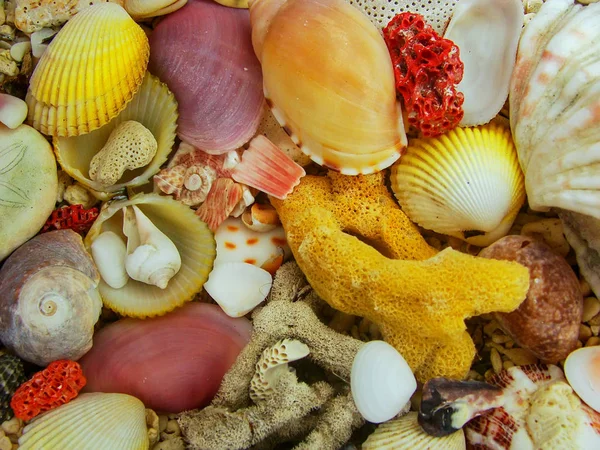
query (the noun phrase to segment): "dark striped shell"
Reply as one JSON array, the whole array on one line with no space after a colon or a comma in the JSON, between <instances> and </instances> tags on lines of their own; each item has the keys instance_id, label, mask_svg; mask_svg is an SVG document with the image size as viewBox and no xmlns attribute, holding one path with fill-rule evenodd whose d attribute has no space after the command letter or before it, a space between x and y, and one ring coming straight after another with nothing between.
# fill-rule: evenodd
<instances>
[{"instance_id":1,"label":"dark striped shell","mask_svg":"<svg viewBox=\"0 0 600 450\"><path fill-rule=\"evenodd\" d=\"M25 375L22 361L18 357L8 354L2 354L0 357L0 423L1 423L12 418L14 414L10 406L10 402L13 395L19 386L27 380Z\"/></svg>"}]
</instances>

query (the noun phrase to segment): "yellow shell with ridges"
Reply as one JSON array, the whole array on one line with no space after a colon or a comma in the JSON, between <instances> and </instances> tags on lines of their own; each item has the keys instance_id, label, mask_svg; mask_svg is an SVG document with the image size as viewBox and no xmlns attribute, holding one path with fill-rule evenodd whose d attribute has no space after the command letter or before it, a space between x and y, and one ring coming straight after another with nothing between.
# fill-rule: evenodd
<instances>
[{"instance_id":1,"label":"yellow shell with ridges","mask_svg":"<svg viewBox=\"0 0 600 450\"><path fill-rule=\"evenodd\" d=\"M67 450L145 450L149 448L149 440L146 424L144 403L130 395L114 393L84 393L68 403L39 416L24 428L23 434L19 439L19 449L26 450L56 449Z\"/></svg>"},{"instance_id":2,"label":"yellow shell with ridges","mask_svg":"<svg viewBox=\"0 0 600 450\"><path fill-rule=\"evenodd\" d=\"M125 187L133 187L147 183L150 178L159 171L160 167L167 159L172 149L176 134L178 114L177 110L178 106L173 93L156 77L147 73L140 89L133 99L121 113L102 128L81 136L54 138L53 142L56 158L63 169L73 178L96 191L105 192L116 192ZM139 122L150 131L156 140L158 145L157 151L150 164L142 168L125 172L117 184L110 186L105 186L98 182L91 180L89 175L90 163L93 158L104 146L113 130L119 125L128 120Z\"/></svg>"},{"instance_id":3,"label":"yellow shell with ridges","mask_svg":"<svg viewBox=\"0 0 600 450\"><path fill-rule=\"evenodd\" d=\"M123 315L140 318L159 316L171 311L189 301L200 291L212 269L216 253L216 246L213 234L204 223L195 215L193 210L170 197L153 194L139 194L128 200L113 201L104 205L100 214L83 242L90 253L92 244L101 233L111 231L127 243L123 230L124 217L122 209L134 205L163 233L174 243L181 258L181 267L169 281L165 290L153 285L130 279L125 286L118 289L111 287L102 278L99 285L99 290L105 306Z\"/></svg>"},{"instance_id":4,"label":"yellow shell with ridges","mask_svg":"<svg viewBox=\"0 0 600 450\"><path fill-rule=\"evenodd\" d=\"M276 119L301 149L316 163L348 175L367 174L382 170L396 161L407 144L400 108L397 102L392 62L385 43L378 29L359 11L343 0L256 0L250 3L253 47L262 65L265 97Z\"/></svg>"},{"instance_id":5,"label":"yellow shell with ridges","mask_svg":"<svg viewBox=\"0 0 600 450\"><path fill-rule=\"evenodd\" d=\"M114 3L100 3L85 9L72 18L59 32L43 54L32 76L26 99L29 108L28 121L42 133L54 136L76 136L90 132L104 125L121 112L139 89L146 71L149 55L149 44L145 32L133 20L122 7Z\"/></svg>"},{"instance_id":6,"label":"yellow shell with ridges","mask_svg":"<svg viewBox=\"0 0 600 450\"><path fill-rule=\"evenodd\" d=\"M462 429L450 435L441 438L430 436L422 429L418 423L418 412L409 412L409 413L397 419L385 423L379 426L368 438L362 445L362 450L388 450L399 449L422 450L466 450L466 443L464 433Z\"/></svg>"},{"instance_id":7,"label":"yellow shell with ridges","mask_svg":"<svg viewBox=\"0 0 600 450\"><path fill-rule=\"evenodd\" d=\"M391 185L399 204L412 221L427 229L457 237L475 245L486 246L507 234L525 199L524 177L520 168L515 147L509 129L498 124L490 124L474 128L457 128L437 138L412 140L402 160L392 168Z\"/></svg>"}]
</instances>

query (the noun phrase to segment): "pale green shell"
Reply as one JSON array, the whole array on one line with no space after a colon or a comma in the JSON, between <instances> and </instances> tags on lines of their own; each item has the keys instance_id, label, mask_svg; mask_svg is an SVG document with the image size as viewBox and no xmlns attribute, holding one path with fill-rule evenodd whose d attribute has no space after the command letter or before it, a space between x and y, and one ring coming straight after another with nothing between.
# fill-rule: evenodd
<instances>
[{"instance_id":1,"label":"pale green shell","mask_svg":"<svg viewBox=\"0 0 600 450\"><path fill-rule=\"evenodd\" d=\"M26 125L22 125L13 130L0 125L0 261L7 257L11 252L35 235L42 227L54 208L57 196L57 173L56 162L50 145L42 135L34 129Z\"/></svg>"},{"instance_id":2,"label":"pale green shell","mask_svg":"<svg viewBox=\"0 0 600 450\"><path fill-rule=\"evenodd\" d=\"M146 424L144 403L131 395L112 393L85 393L70 402L37 417L23 429L23 436L19 438L19 450L40 450L44 449L77 450L145 450L149 448L149 442Z\"/></svg>"}]
</instances>

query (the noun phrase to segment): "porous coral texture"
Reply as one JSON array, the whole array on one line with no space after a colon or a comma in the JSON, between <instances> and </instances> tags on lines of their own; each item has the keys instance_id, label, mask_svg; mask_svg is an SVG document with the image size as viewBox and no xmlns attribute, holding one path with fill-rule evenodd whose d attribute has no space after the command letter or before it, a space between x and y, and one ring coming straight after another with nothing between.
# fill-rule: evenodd
<instances>
[{"instance_id":1,"label":"porous coral texture","mask_svg":"<svg viewBox=\"0 0 600 450\"><path fill-rule=\"evenodd\" d=\"M11 402L11 407L18 418L26 421L30 420L43 412L51 410L72 400L86 384L86 379L83 375L81 367L77 362L66 360L53 361L46 369L33 375L31 379L19 387L13 396Z\"/></svg>"},{"instance_id":2,"label":"porous coral texture","mask_svg":"<svg viewBox=\"0 0 600 450\"><path fill-rule=\"evenodd\" d=\"M251 340L222 381L220 389L209 408L183 413L177 417L183 433L192 449L212 449L272 448L279 443L304 440L296 449L316 448L336 450L350 438L352 431L363 424L364 420L358 412L346 384L336 388L324 381L318 381L310 385L299 381L293 372L285 370L278 373L271 390L252 404L249 394L251 380L256 372L256 364L264 350L284 338L293 339L306 343L310 350L309 358L341 380L349 380L353 359L363 343L356 339L338 333L321 322L316 313L324 303L308 285L302 272L295 262L290 262L283 265L277 272L267 305L253 312L254 331Z\"/></svg>"},{"instance_id":3,"label":"porous coral texture","mask_svg":"<svg viewBox=\"0 0 600 450\"><path fill-rule=\"evenodd\" d=\"M494 311L509 312L517 308L526 297L529 281L528 270L518 263L478 258L447 249L437 254L423 239L416 228L395 203L384 184L384 173L353 177L330 172L327 177L307 176L285 201L270 198L283 224L290 247L298 264L316 293L333 307L343 312L368 318L379 325L385 339L403 355L421 382L439 376L463 378L467 375L476 350L463 322L466 318Z\"/></svg>"},{"instance_id":4,"label":"porous coral texture","mask_svg":"<svg viewBox=\"0 0 600 450\"><path fill-rule=\"evenodd\" d=\"M408 114L408 122L423 133L425 137L437 136L456 127L464 116L463 105L464 95L457 91L456 85L463 79L464 66L459 57L459 49L453 42L438 35L430 25L426 24L422 16L412 13L402 13L395 17L384 30L384 38L392 59L397 91L402 98Z\"/></svg>"}]
</instances>

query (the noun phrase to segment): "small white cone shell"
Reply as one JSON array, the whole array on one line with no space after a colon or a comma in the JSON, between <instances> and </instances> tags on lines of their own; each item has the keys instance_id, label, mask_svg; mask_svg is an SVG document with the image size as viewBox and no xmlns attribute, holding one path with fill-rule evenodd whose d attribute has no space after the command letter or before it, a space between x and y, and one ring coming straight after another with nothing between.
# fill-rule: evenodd
<instances>
[{"instance_id":1,"label":"small white cone shell","mask_svg":"<svg viewBox=\"0 0 600 450\"><path fill-rule=\"evenodd\" d=\"M351 389L354 401L361 415L368 421L374 423L381 423L391 419L399 413L410 399L417 387L416 379L407 363L401 355L395 348L383 341L371 341L362 346L354 359L351 374Z\"/></svg>"},{"instance_id":2,"label":"small white cone shell","mask_svg":"<svg viewBox=\"0 0 600 450\"><path fill-rule=\"evenodd\" d=\"M583 347L573 352L567 357L564 367L565 375L569 383L577 395L589 406L596 411L600 413L600 346L594 346L590 347Z\"/></svg>"},{"instance_id":3,"label":"small white cone shell","mask_svg":"<svg viewBox=\"0 0 600 450\"><path fill-rule=\"evenodd\" d=\"M210 274L208 281L204 284L204 288L229 317L241 317L251 311L265 299L269 293L272 285L272 277L269 272L251 264L240 262L229 262L216 265Z\"/></svg>"}]
</instances>

